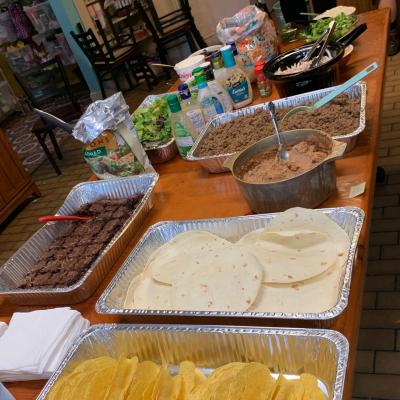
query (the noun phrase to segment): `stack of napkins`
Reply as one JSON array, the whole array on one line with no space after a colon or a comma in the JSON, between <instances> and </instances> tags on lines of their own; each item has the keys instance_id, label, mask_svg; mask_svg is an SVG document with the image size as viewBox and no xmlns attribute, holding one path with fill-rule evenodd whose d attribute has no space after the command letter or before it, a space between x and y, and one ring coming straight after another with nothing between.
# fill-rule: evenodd
<instances>
[{"instance_id":1,"label":"stack of napkins","mask_svg":"<svg viewBox=\"0 0 400 400\"><path fill-rule=\"evenodd\" d=\"M22 313L14 313L8 327L0 338L0 381L15 381L41 379L48 379L61 362L68 349L76 337L89 327L89 322L81 316L79 312L66 307Z\"/></svg>"}]
</instances>

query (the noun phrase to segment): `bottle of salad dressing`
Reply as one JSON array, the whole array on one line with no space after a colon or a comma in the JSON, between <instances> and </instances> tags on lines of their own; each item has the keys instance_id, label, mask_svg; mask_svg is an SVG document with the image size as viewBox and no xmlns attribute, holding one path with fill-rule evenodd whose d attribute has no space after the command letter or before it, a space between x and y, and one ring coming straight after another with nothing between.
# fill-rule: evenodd
<instances>
[{"instance_id":1,"label":"bottle of salad dressing","mask_svg":"<svg viewBox=\"0 0 400 400\"><path fill-rule=\"evenodd\" d=\"M221 55L222 55L225 67L227 69L226 78L224 86L230 97L232 101L234 109L237 109L246 106L252 102L252 89L250 81L245 72L241 68L237 66L230 45L221 48Z\"/></svg>"}]
</instances>

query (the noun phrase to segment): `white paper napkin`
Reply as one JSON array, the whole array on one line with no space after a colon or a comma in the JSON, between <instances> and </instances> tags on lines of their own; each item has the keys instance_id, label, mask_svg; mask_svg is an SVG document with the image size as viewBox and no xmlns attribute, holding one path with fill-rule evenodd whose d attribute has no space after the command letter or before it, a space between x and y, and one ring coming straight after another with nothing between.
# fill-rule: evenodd
<instances>
[{"instance_id":1,"label":"white paper napkin","mask_svg":"<svg viewBox=\"0 0 400 400\"><path fill-rule=\"evenodd\" d=\"M0 322L0 337L2 336L8 327L8 325L6 323L2 322ZM1 400L1 397L0 399Z\"/></svg>"},{"instance_id":2,"label":"white paper napkin","mask_svg":"<svg viewBox=\"0 0 400 400\"><path fill-rule=\"evenodd\" d=\"M0 338L0 381L26 380L48 378L55 370L63 358L70 345L81 332L89 327L89 322L83 318L78 311L66 307L46 310L42 310L25 313L14 313L8 328Z\"/></svg>"}]
</instances>

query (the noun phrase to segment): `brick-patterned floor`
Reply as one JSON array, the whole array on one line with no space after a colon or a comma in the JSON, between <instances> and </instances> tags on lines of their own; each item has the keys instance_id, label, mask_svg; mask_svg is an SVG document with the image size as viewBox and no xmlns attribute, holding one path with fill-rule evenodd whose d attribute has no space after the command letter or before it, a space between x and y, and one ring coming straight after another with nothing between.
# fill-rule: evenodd
<instances>
[{"instance_id":1,"label":"brick-patterned floor","mask_svg":"<svg viewBox=\"0 0 400 400\"><path fill-rule=\"evenodd\" d=\"M354 399L387 400L400 399L400 220L400 54L390 58L387 65L382 130L379 151L379 165L384 166L388 174L385 183L377 186L375 196L370 253L361 326L354 393ZM59 162L63 175L58 178L46 160L33 175L42 193L42 197L36 200L23 209L0 234L0 265L9 258L12 254L40 225L36 221L37 216L50 214L58 208L67 194L74 185L87 179L91 172L81 158L81 145L70 137L63 145L64 160ZM133 111L148 93L144 88L139 88L125 96ZM165 92L169 86L159 85L153 93Z\"/></svg>"},{"instance_id":2,"label":"brick-patterned floor","mask_svg":"<svg viewBox=\"0 0 400 400\"><path fill-rule=\"evenodd\" d=\"M355 385L353 395L355 399L387 400L392 399L400 399L400 240L400 120L400 54L390 58L387 67L383 111L379 149L379 165L385 168L388 174L384 183L377 185L375 193L372 227L370 242L369 257L359 340L359 347L357 359Z\"/></svg>"}]
</instances>

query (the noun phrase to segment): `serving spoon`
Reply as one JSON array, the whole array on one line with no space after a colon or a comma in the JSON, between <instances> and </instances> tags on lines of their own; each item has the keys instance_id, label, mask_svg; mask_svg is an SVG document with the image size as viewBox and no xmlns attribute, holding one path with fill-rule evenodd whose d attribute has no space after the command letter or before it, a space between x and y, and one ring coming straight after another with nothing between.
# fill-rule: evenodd
<instances>
[{"instance_id":1,"label":"serving spoon","mask_svg":"<svg viewBox=\"0 0 400 400\"><path fill-rule=\"evenodd\" d=\"M341 85L340 85L335 89L328 94L317 101L317 102L310 106L298 106L294 108L289 111L283 116L282 121L295 114L301 112L308 112L310 113L321 107L329 102L334 98L345 91L359 81L369 74L374 71L378 68L378 63L374 62Z\"/></svg>"},{"instance_id":2,"label":"serving spoon","mask_svg":"<svg viewBox=\"0 0 400 400\"><path fill-rule=\"evenodd\" d=\"M283 140L280 135L276 116L276 110L275 106L273 102L269 102L268 104L268 108L271 116L272 123L274 127L275 131L278 141L278 157L280 161L287 161L289 158L289 154L286 148Z\"/></svg>"}]
</instances>

